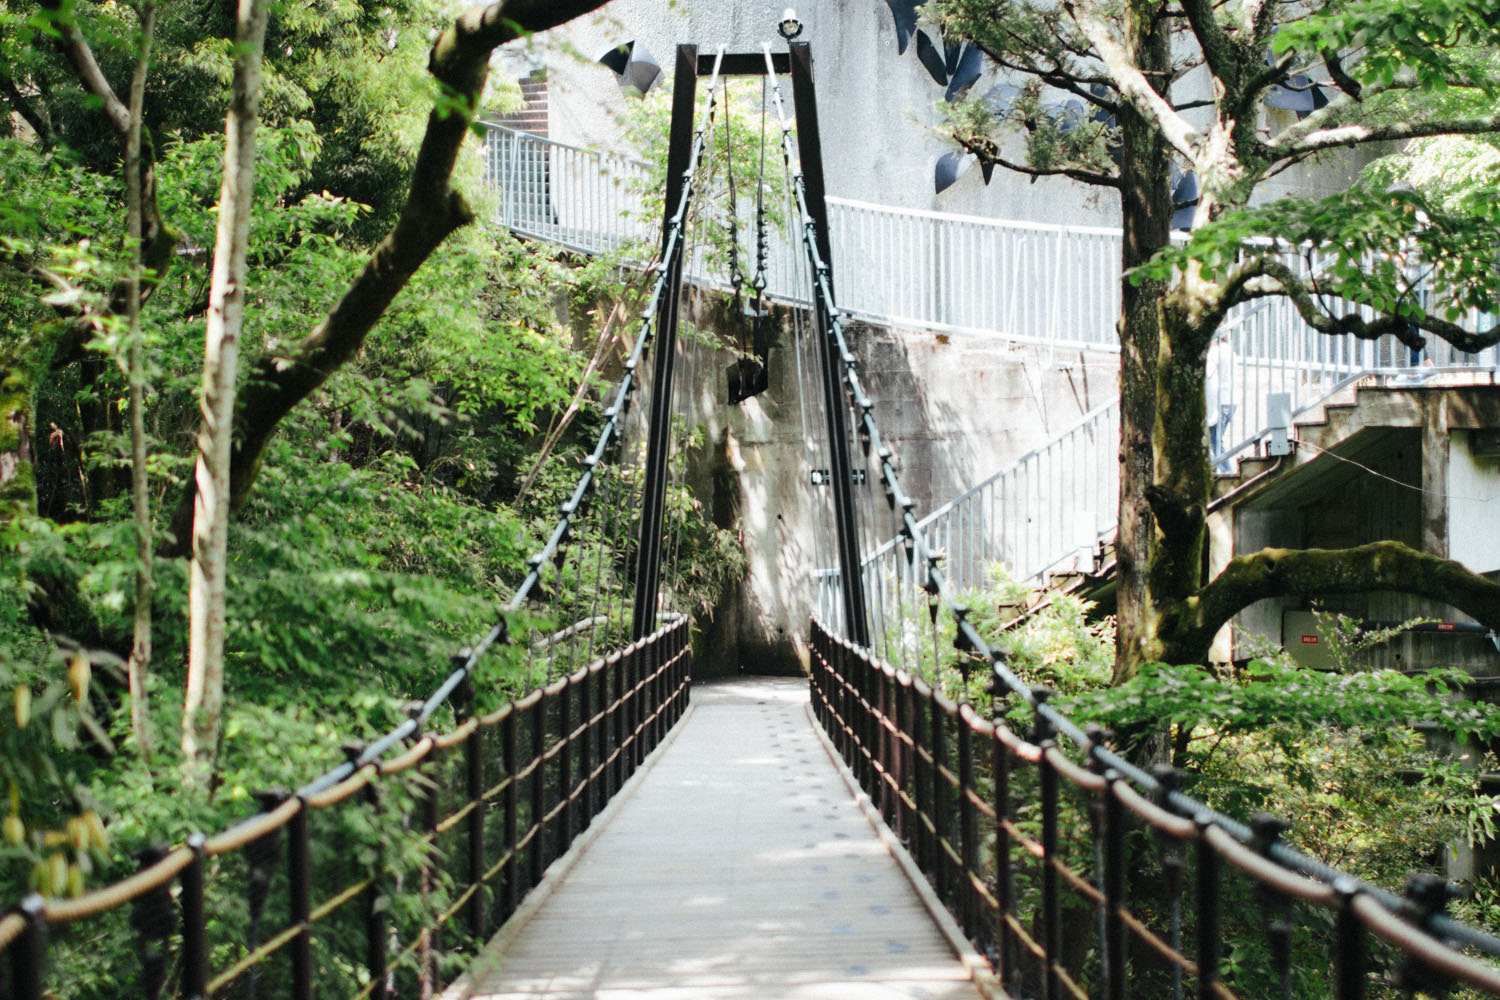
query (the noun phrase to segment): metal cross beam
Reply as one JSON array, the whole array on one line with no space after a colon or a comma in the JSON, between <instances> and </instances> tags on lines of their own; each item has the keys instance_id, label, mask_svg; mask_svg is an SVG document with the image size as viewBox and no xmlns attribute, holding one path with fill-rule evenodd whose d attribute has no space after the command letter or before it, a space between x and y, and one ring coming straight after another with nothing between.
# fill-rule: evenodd
<instances>
[{"instance_id":1,"label":"metal cross beam","mask_svg":"<svg viewBox=\"0 0 1500 1000\"><path fill-rule=\"evenodd\" d=\"M724 53L719 68L720 76L765 76L767 72L765 54L758 51L751 53ZM774 72L778 75L786 75L791 73L792 59L788 53L774 53L771 57ZM697 70L698 75L707 75L713 71L716 56L712 54L698 55Z\"/></svg>"}]
</instances>

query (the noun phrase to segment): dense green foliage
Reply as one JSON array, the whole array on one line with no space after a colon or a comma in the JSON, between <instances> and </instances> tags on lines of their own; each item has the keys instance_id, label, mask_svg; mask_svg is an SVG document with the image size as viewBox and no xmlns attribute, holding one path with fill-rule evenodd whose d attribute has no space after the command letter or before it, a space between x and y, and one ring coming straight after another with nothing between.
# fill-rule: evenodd
<instances>
[{"instance_id":1,"label":"dense green foliage","mask_svg":"<svg viewBox=\"0 0 1500 1000\"><path fill-rule=\"evenodd\" d=\"M551 525L598 419L597 390L623 333L607 317L633 314L639 288L612 260L581 265L480 223L449 237L395 301L357 355L280 425L231 532L227 646L228 708L211 788L182 795L173 733L180 731L186 636L186 566L170 520L189 494L232 25L222 9L168 8L158 28L144 115L153 153L154 204L167 231L167 251L148 273L142 337L149 389L149 466L156 547L150 729L161 737L149 759L133 741L121 663L130 646L135 534L130 518L124 360L130 344L117 297L127 263L119 144L61 51L58 25L76 25L119 92L130 73L139 21L130 5L81 3L52 13L6 3L0 16L0 376L6 409L0 448L26 459L7 480L0 542L0 685L17 706L5 722L3 894L13 900L29 887L67 894L129 870L132 850L242 818L257 809L252 793L272 785L296 786L339 760L338 746L386 732L448 672L450 656L489 627ZM437 92L424 67L435 13L429 8L354 3L274 9L269 37L250 250L244 356L279 358L321 321L402 205L425 107ZM668 500L678 520L684 606L711 603L736 554L679 485ZM481 700L490 706L539 678L514 648L481 662ZM578 559L546 571L580 576L586 593L623 591L624 567ZM511 624L514 631L559 629L580 609L540 605ZM484 216L477 157L464 156L455 177Z\"/></svg>"}]
</instances>

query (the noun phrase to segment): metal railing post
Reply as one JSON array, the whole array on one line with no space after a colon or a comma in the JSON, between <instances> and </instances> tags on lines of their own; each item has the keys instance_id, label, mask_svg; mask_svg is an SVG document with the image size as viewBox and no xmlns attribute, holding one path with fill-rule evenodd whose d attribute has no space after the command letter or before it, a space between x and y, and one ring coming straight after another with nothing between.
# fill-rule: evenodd
<instances>
[{"instance_id":1,"label":"metal railing post","mask_svg":"<svg viewBox=\"0 0 1500 1000\"><path fill-rule=\"evenodd\" d=\"M1049 738L1039 742L1042 754L1038 764L1042 818L1042 855L1040 859L1042 890L1043 953L1045 994L1047 1000L1058 1000L1061 994L1061 983L1058 973L1058 963L1061 951L1060 892L1057 855L1058 847L1058 775L1047 755L1049 750L1055 749L1055 743Z\"/></svg>"},{"instance_id":2,"label":"metal railing post","mask_svg":"<svg viewBox=\"0 0 1500 1000\"><path fill-rule=\"evenodd\" d=\"M1061 949L1060 898L1058 859L1058 774L1048 754L1055 749L1053 725L1043 711L1051 695L1050 689L1040 686L1032 688L1034 715L1032 741L1041 749L1037 764L1042 818L1040 872L1042 891L1042 949L1044 989L1046 1000L1059 1000L1061 988L1058 966Z\"/></svg>"},{"instance_id":3,"label":"metal railing post","mask_svg":"<svg viewBox=\"0 0 1500 1000\"><path fill-rule=\"evenodd\" d=\"M364 908L366 967L371 983L370 997L374 1000L385 1000L389 995L388 982L388 902L383 896L386 855L383 838L377 838L371 865L370 884L363 893ZM377 782L371 781L362 792L361 800L371 813L371 822L379 829L381 821L381 800ZM362 747L351 755L352 759L358 759ZM379 764L375 774L380 775Z\"/></svg>"},{"instance_id":4,"label":"metal railing post","mask_svg":"<svg viewBox=\"0 0 1500 1000\"><path fill-rule=\"evenodd\" d=\"M547 699L543 696L538 698L530 711L530 737L529 830L531 839L528 852L529 870L529 886L533 887L540 883L549 859L546 855L547 830L545 821L546 811L546 783L545 768Z\"/></svg>"},{"instance_id":5,"label":"metal railing post","mask_svg":"<svg viewBox=\"0 0 1500 1000\"><path fill-rule=\"evenodd\" d=\"M598 731L597 726L599 673L591 663L583 670L580 690L582 725L579 771L582 784L580 794L581 810L580 829L586 829L592 822L600 807L596 800L599 791L596 775L598 748Z\"/></svg>"},{"instance_id":6,"label":"metal railing post","mask_svg":"<svg viewBox=\"0 0 1500 1000\"><path fill-rule=\"evenodd\" d=\"M928 705L932 739L933 766L932 771L932 799L934 804L933 817L938 863L936 878L939 893L945 901L953 901L956 882L950 850L957 847L954 843L951 804L952 790L944 773L948 763L947 717L941 703L939 694L935 688L930 691Z\"/></svg>"},{"instance_id":7,"label":"metal railing post","mask_svg":"<svg viewBox=\"0 0 1500 1000\"><path fill-rule=\"evenodd\" d=\"M556 853L560 856L568 850L574 835L575 750L573 736L576 727L573 710L573 686L571 677L564 677L557 696L559 703L559 734L561 742L558 755L558 783L560 812L558 818L560 825Z\"/></svg>"},{"instance_id":8,"label":"metal railing post","mask_svg":"<svg viewBox=\"0 0 1500 1000\"><path fill-rule=\"evenodd\" d=\"M1104 960L1106 1000L1124 1000L1126 994L1125 973L1124 895L1125 871L1125 810L1114 789L1121 777L1114 770L1106 770L1103 775L1106 784L1101 792L1103 804L1104 867L1102 888L1105 909Z\"/></svg>"},{"instance_id":9,"label":"metal railing post","mask_svg":"<svg viewBox=\"0 0 1500 1000\"><path fill-rule=\"evenodd\" d=\"M486 809L483 796L484 784L483 772L484 730L475 719L474 729L465 740L465 768L467 804L470 810L465 821L469 886L472 891L466 907L470 935L476 943L483 943L486 933L486 912L483 889L485 867L484 858L484 828ZM467 675L454 694L455 719L461 723L475 717L475 694L472 677ZM462 654L462 659L467 662L467 654Z\"/></svg>"},{"instance_id":10,"label":"metal railing post","mask_svg":"<svg viewBox=\"0 0 1500 1000\"><path fill-rule=\"evenodd\" d=\"M897 676L896 696L894 705L898 739L896 760L899 792L898 834L904 844L915 852L921 824L916 814L915 782L914 778L915 762L916 730L913 695L914 680L910 675Z\"/></svg>"},{"instance_id":11,"label":"metal railing post","mask_svg":"<svg viewBox=\"0 0 1500 1000\"><path fill-rule=\"evenodd\" d=\"M25 897L18 906L18 912L26 923L19 938L11 947L11 989L17 1000L44 1000L43 969L46 958L46 943L45 900L40 894L32 893Z\"/></svg>"},{"instance_id":12,"label":"metal railing post","mask_svg":"<svg viewBox=\"0 0 1500 1000\"><path fill-rule=\"evenodd\" d=\"M164 883L135 897L130 906L129 924L136 937L137 954L141 964L140 995L150 1000L159 996L165 984L167 972L167 957L164 942L172 935L175 913L168 884ZM167 856L169 849L166 844L154 844L134 853L141 871L147 870Z\"/></svg>"},{"instance_id":13,"label":"metal railing post","mask_svg":"<svg viewBox=\"0 0 1500 1000\"><path fill-rule=\"evenodd\" d=\"M182 873L179 903L183 931L181 967L179 991L184 1000L201 1000L207 993L207 960L205 890L206 837L200 832L195 832L187 838L186 845L193 853L193 858Z\"/></svg>"},{"instance_id":14,"label":"metal railing post","mask_svg":"<svg viewBox=\"0 0 1500 1000\"><path fill-rule=\"evenodd\" d=\"M621 784L629 780L635 770L634 761L639 740L638 727L638 702L637 691L638 663L641 655L638 643L632 643L624 652L621 662L621 717Z\"/></svg>"},{"instance_id":15,"label":"metal railing post","mask_svg":"<svg viewBox=\"0 0 1500 1000\"><path fill-rule=\"evenodd\" d=\"M993 742L993 759L994 775L993 804L996 817L996 843L994 863L994 889L997 902L999 974L1002 988L1015 993L1018 985L1018 943L1011 921L1016 918L1016 910L1012 853L1012 837L1006 825L1011 822L1010 797L1011 755L1001 735L1003 723L997 712Z\"/></svg>"},{"instance_id":16,"label":"metal railing post","mask_svg":"<svg viewBox=\"0 0 1500 1000\"><path fill-rule=\"evenodd\" d=\"M960 783L959 794L959 844L961 888L961 912L965 934L971 939L977 936L979 922L978 899L973 880L979 869L979 850L977 820L974 798L978 791L974 772L973 729L961 712L957 717Z\"/></svg>"},{"instance_id":17,"label":"metal railing post","mask_svg":"<svg viewBox=\"0 0 1500 1000\"><path fill-rule=\"evenodd\" d=\"M292 995L295 1000L309 1000L313 997L310 917L311 909L311 894L309 865L308 808L306 800L297 795L298 808L288 822L288 879L290 923L299 929L289 947L292 972Z\"/></svg>"},{"instance_id":18,"label":"metal railing post","mask_svg":"<svg viewBox=\"0 0 1500 1000\"><path fill-rule=\"evenodd\" d=\"M1205 835L1209 822L1199 817L1195 822L1198 828L1196 856L1196 911L1197 924L1196 943L1198 975L1197 995L1200 1000L1211 1000L1215 996L1214 985L1220 978L1219 964L1221 942L1219 873L1221 861Z\"/></svg>"},{"instance_id":19,"label":"metal railing post","mask_svg":"<svg viewBox=\"0 0 1500 1000\"><path fill-rule=\"evenodd\" d=\"M1365 992L1366 943L1364 926L1352 907L1359 891L1351 881L1335 886L1339 896L1336 924L1336 941L1335 956L1336 986L1335 995L1338 1000L1364 1000Z\"/></svg>"},{"instance_id":20,"label":"metal railing post","mask_svg":"<svg viewBox=\"0 0 1500 1000\"><path fill-rule=\"evenodd\" d=\"M518 711L512 708L501 721L501 741L502 765L507 781L501 801L503 829L503 848L506 858L501 874L502 882L500 919L502 923L513 914L519 901L520 864L516 855L518 840L519 785L518 770L519 746L517 729Z\"/></svg>"},{"instance_id":21,"label":"metal railing post","mask_svg":"<svg viewBox=\"0 0 1500 1000\"><path fill-rule=\"evenodd\" d=\"M877 664L874 668L874 678L877 689L876 695L879 757L877 770L880 779L879 810L887 826L896 826L896 797L894 787L893 760L896 737L891 709L891 675Z\"/></svg>"}]
</instances>

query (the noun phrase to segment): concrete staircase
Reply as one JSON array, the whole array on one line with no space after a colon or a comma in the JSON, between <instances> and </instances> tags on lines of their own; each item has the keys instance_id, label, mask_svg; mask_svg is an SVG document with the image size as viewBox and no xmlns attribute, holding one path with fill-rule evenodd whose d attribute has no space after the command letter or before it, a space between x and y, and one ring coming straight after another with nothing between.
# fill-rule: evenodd
<instances>
[{"instance_id":1,"label":"concrete staircase","mask_svg":"<svg viewBox=\"0 0 1500 1000\"><path fill-rule=\"evenodd\" d=\"M1278 479L1286 478L1329 455L1354 461L1385 433L1396 429L1479 429L1496 426L1495 420L1500 417L1500 387L1434 379L1418 384L1381 384L1372 378L1348 386L1296 417L1290 431L1291 452L1284 456L1269 455L1266 437L1258 442L1254 453L1240 458L1233 473L1217 475L1213 484L1211 510L1241 499Z\"/></svg>"}]
</instances>

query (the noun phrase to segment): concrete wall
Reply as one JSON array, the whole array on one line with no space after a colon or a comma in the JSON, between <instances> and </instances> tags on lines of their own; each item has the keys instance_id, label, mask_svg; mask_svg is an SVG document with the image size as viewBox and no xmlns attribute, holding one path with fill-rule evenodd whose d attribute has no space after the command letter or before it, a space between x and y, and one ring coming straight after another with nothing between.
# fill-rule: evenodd
<instances>
[{"instance_id":1,"label":"concrete wall","mask_svg":"<svg viewBox=\"0 0 1500 1000\"><path fill-rule=\"evenodd\" d=\"M819 450L826 435L820 385L807 353L802 358L806 394L799 383L795 316L786 309L777 314L778 332L771 354L769 391L737 406L728 406L725 373L732 354L700 348L680 364L696 415L704 422L708 447L692 459L694 492L724 527L736 528L743 540L750 564L743 585L725 594L704 632L700 672L790 672L803 663L812 570L838 564L827 540L829 491L809 483L814 464L827 462ZM884 438L896 454L904 486L916 498L919 517L960 490L997 471L1117 393L1114 354L1055 356L1045 350L856 324L848 332ZM877 483L855 487L863 550L892 535L893 523ZM701 325L727 330L722 298L700 295L690 304L692 317Z\"/></svg>"},{"instance_id":2,"label":"concrete wall","mask_svg":"<svg viewBox=\"0 0 1500 1000\"><path fill-rule=\"evenodd\" d=\"M1059 178L1033 180L997 169L987 186L976 167L940 195L934 192L933 171L939 157L955 148L941 136L943 92L917 60L914 42L899 56L893 18L885 3L844 0L803 0L795 5L814 56L829 194L903 208L937 210L1016 220L1075 225L1119 225L1118 193ZM667 5L658 0L614 0L595 14L501 51L501 71L517 79L545 66L551 83L551 137L571 144L616 148L629 107L610 70L593 61L620 42L633 39L645 45L669 75L676 44L690 42L709 52L722 43L731 51L757 51L764 40L784 49L775 29L787 4L782 0L704 0ZM1338 154L1288 170L1265 185L1264 198L1292 192L1320 196L1344 189L1369 154L1354 157ZM1266 111L1268 125L1277 131L1296 120L1290 112ZM972 92L981 95L1001 79L995 69L987 69ZM1024 150L1014 140L1007 154L1019 159Z\"/></svg>"},{"instance_id":3,"label":"concrete wall","mask_svg":"<svg viewBox=\"0 0 1500 1000\"><path fill-rule=\"evenodd\" d=\"M1453 432L1449 452L1448 487L1447 493L1450 552L1471 570L1480 573L1500 572L1500 532L1497 528L1497 513L1500 509L1500 456L1476 456L1471 431L1458 430Z\"/></svg>"}]
</instances>

